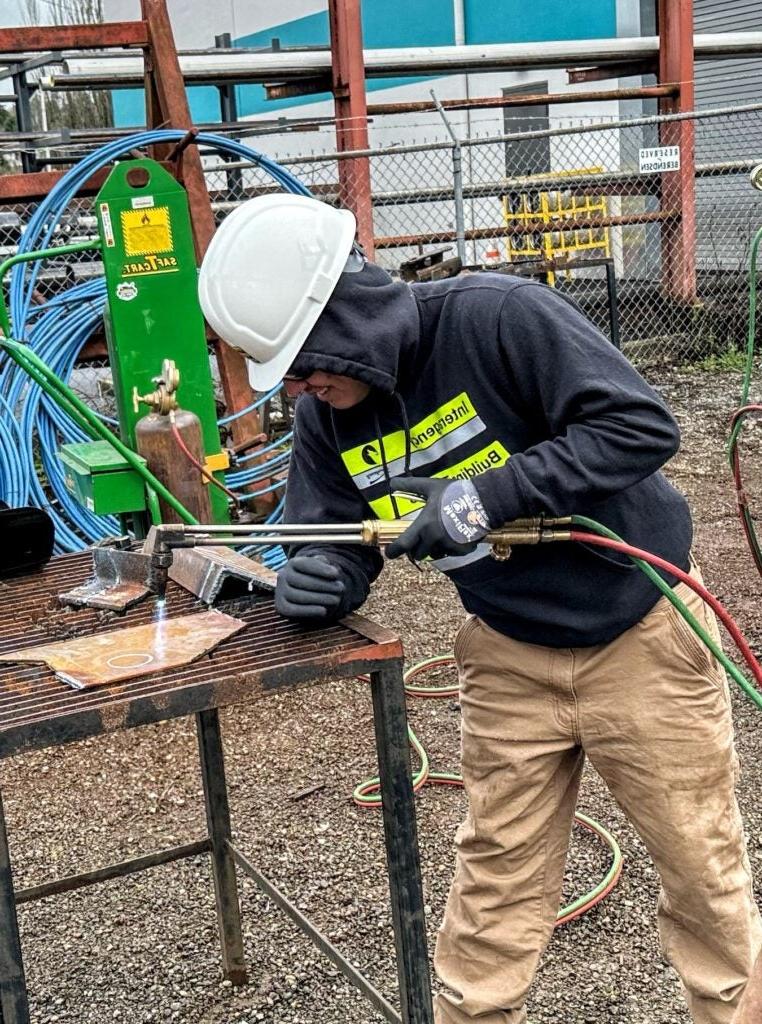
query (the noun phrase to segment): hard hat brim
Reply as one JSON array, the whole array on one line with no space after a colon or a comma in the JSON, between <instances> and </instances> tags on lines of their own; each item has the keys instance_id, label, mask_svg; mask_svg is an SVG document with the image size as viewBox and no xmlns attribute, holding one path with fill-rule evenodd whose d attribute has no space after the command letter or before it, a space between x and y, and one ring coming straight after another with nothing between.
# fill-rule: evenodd
<instances>
[{"instance_id":1,"label":"hard hat brim","mask_svg":"<svg viewBox=\"0 0 762 1024\"><path fill-rule=\"evenodd\" d=\"M249 357L247 361L248 374L250 383L253 389L258 392L265 392L269 391L282 381L289 368L303 346L305 339L297 338L294 342L273 358L263 363L256 362Z\"/></svg>"}]
</instances>

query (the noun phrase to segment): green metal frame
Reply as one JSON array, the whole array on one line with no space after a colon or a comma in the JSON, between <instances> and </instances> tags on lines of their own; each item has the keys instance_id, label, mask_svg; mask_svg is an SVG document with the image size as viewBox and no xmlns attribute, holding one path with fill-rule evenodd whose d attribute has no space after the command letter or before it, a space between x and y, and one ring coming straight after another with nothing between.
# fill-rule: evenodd
<instances>
[{"instance_id":1,"label":"green metal frame","mask_svg":"<svg viewBox=\"0 0 762 1024\"><path fill-rule=\"evenodd\" d=\"M150 471L136 453L116 437L91 409L33 352L25 345L11 338L12 331L3 288L4 279L15 264L83 251L101 249L101 242L82 242L30 252L18 253L0 263L0 324L5 336L0 339L0 346L70 417L82 429L92 437L107 440L142 478L147 488L149 508L153 522L160 522L157 496L163 498L186 523L195 525L199 522Z\"/></svg>"},{"instance_id":2,"label":"green metal frame","mask_svg":"<svg viewBox=\"0 0 762 1024\"><path fill-rule=\"evenodd\" d=\"M149 158L116 162L95 200L94 209L98 220L107 295L106 331L122 441L135 448L135 426L146 410L134 407L132 395L150 392L164 359L173 360L181 374L176 396L180 407L195 414L200 420L205 456L218 456L221 448L205 324L198 298L198 273L186 190L158 163ZM229 523L228 501L223 492L213 487L209 493L213 523ZM214 474L221 483L225 480L220 470Z\"/></svg>"}]
</instances>

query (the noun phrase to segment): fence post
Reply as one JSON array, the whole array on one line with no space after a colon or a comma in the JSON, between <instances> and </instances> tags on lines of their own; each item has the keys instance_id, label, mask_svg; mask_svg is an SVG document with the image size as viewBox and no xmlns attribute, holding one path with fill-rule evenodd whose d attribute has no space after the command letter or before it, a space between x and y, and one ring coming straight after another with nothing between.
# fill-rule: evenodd
<instances>
[{"instance_id":1,"label":"fence post","mask_svg":"<svg viewBox=\"0 0 762 1024\"><path fill-rule=\"evenodd\" d=\"M441 103L432 88L430 94L453 142L452 155L455 216L456 251L462 265L465 265L466 258L465 249L465 226L461 143L456 135Z\"/></svg>"},{"instance_id":2,"label":"fence post","mask_svg":"<svg viewBox=\"0 0 762 1024\"><path fill-rule=\"evenodd\" d=\"M238 105L235 85L229 83L217 86L219 95L221 119L225 124L230 124L238 121ZM245 198L243 188L243 171L239 168L234 168L226 172L227 196L228 201L242 200ZM232 38L230 32L215 35L215 48L228 49L232 47ZM238 159L234 156L225 154L222 159L226 162L232 162Z\"/></svg>"},{"instance_id":3,"label":"fence post","mask_svg":"<svg viewBox=\"0 0 762 1024\"><path fill-rule=\"evenodd\" d=\"M680 170L662 174L661 208L678 211L679 219L676 224L665 225L662 232L662 271L665 290L672 298L688 303L696 301L695 224L695 122L691 119L664 122L660 126L660 141L662 145L678 145L680 154ZM660 114L681 113L694 110L693 0L659 0L659 84L676 83L679 87L678 96L660 99Z\"/></svg>"},{"instance_id":4,"label":"fence post","mask_svg":"<svg viewBox=\"0 0 762 1024\"><path fill-rule=\"evenodd\" d=\"M332 83L336 120L336 138L338 152L368 149L368 131L360 0L329 0L328 6L332 61ZM354 212L357 222L357 235L369 259L374 258L374 234L370 166L367 157L338 160L339 194L341 203Z\"/></svg>"}]
</instances>

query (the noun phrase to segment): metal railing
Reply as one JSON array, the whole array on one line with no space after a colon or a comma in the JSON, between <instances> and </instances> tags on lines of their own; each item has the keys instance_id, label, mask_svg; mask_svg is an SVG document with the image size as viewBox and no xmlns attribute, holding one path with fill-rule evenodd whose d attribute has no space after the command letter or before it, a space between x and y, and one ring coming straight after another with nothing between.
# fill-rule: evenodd
<instances>
[{"instance_id":1,"label":"metal railing","mask_svg":"<svg viewBox=\"0 0 762 1024\"><path fill-rule=\"evenodd\" d=\"M278 154L279 138L268 138L268 152L299 176L317 197L336 204L340 201L338 161L366 157L370 165L376 261L395 274L405 262L429 252L435 259L459 256L466 269L531 274L568 293L606 335L618 331L622 347L636 362L689 360L744 344L748 301L747 267L751 238L762 221L762 195L749 184L749 170L762 160L762 103L676 115L591 121L565 119L546 131L512 131L501 135L461 138L455 127L450 135L442 121L429 123L437 141L383 147L350 154L332 152L332 127L300 138L325 151L308 154ZM658 146L663 124L682 119L692 120L695 132L695 245L678 250L686 276L695 280L695 294L677 299L666 284L665 263L669 261L681 210L674 207L673 190L664 187L668 175L644 167L642 150ZM242 201L276 187L256 164L217 161L205 171L217 221ZM44 266L38 282L40 299L98 270L97 263L73 259ZM60 240L77 241L94 236L95 224L91 200L73 200L61 226ZM22 227L32 210L18 205L0 211L0 257L14 250L13 225L3 225L3 215L12 212ZM410 122L399 121L409 138ZM383 134L393 134L387 119ZM521 130L522 118L510 119Z\"/></svg>"}]
</instances>

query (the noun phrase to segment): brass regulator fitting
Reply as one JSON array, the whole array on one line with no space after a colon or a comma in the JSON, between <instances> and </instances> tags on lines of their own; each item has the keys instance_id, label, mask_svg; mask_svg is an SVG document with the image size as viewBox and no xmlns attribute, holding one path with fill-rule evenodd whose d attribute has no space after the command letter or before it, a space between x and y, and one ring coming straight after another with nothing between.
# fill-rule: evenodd
<instances>
[{"instance_id":1,"label":"brass regulator fitting","mask_svg":"<svg viewBox=\"0 0 762 1024\"><path fill-rule=\"evenodd\" d=\"M173 360L165 359L162 364L161 376L152 378L152 382L157 385L155 390L142 396L138 394L137 386L133 388L133 407L136 414L138 411L141 403L149 406L151 412L161 415L167 415L178 408L176 392L180 382L180 374Z\"/></svg>"}]
</instances>

